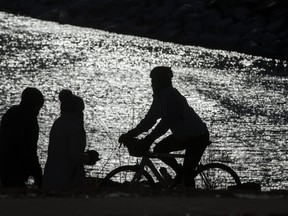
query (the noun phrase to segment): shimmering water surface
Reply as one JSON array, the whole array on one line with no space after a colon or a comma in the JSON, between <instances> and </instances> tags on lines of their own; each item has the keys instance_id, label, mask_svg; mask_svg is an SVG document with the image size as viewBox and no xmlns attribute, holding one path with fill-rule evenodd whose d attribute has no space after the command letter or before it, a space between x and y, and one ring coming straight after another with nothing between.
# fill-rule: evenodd
<instances>
[{"instance_id":1,"label":"shimmering water surface","mask_svg":"<svg viewBox=\"0 0 288 216\"><path fill-rule=\"evenodd\" d=\"M28 86L35 86L44 93L46 101L39 117L40 127L39 154L43 168L47 157L48 136L51 125L59 114L59 104L57 96L61 89L69 88L84 99L86 104L85 117L85 127L87 131L88 148L95 148L100 152L102 160L95 166L87 168L87 175L91 176L102 177L113 168L137 160L128 156L126 149L118 148L117 140L119 135L133 126L143 117L151 102L151 92L149 72L154 66L161 65L171 66L175 72L174 84L187 98L189 102L209 126L213 143L203 157L205 161L220 161L226 163L235 169L243 182L254 181L261 183L263 190L288 189L288 153L287 149L288 117L287 91L288 77L264 75L272 69L273 60L230 52L210 50L197 47L179 45L141 38L110 33L86 28L82 28L41 21L0 12L0 116L11 106L19 102L21 91Z\"/></svg>"}]
</instances>

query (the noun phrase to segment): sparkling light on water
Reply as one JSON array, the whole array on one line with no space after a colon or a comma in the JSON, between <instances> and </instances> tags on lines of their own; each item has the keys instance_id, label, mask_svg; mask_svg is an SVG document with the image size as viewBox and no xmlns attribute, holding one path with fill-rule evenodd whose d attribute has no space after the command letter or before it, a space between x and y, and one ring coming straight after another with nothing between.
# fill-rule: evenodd
<instances>
[{"instance_id":1,"label":"sparkling light on water","mask_svg":"<svg viewBox=\"0 0 288 216\"><path fill-rule=\"evenodd\" d=\"M262 73L265 69L258 62L268 62L272 60L229 52L205 49L197 47L179 45L136 37L120 35L91 29L40 21L25 17L15 16L0 12L0 116L11 106L19 102L20 94L26 86L36 86L45 94L45 103L39 118L41 132L39 143L39 154L43 168L46 160L49 130L53 122L59 114L59 102L57 98L59 91L64 88L69 88L84 99L86 104L85 119L89 148L95 148L100 152L102 160L96 166L87 168L88 175L101 177L112 169L135 159L130 157L125 149L119 149L117 142L118 136L133 126L143 117L151 102L151 92L149 72L155 65L170 65L175 72L174 84L187 98L189 102L209 126L213 143L207 150L204 159L208 161L221 161L227 163L239 173L242 182L259 181L264 189L288 189L288 161L287 142L288 114L287 95L288 79L280 76L269 76Z\"/></svg>"}]
</instances>

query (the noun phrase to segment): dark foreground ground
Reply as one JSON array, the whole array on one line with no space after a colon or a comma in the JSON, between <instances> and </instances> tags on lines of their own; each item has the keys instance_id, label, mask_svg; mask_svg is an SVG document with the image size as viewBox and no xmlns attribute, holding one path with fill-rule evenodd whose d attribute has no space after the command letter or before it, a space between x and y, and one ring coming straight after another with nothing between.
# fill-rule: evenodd
<instances>
[{"instance_id":1,"label":"dark foreground ground","mask_svg":"<svg viewBox=\"0 0 288 216\"><path fill-rule=\"evenodd\" d=\"M191 197L186 198L180 197L159 197L155 198L141 197L126 197L122 198L116 197L112 198L92 198L86 199L72 198L26 199L5 199L0 202L1 215L31 215L29 216L38 215L96 215L288 215L288 210L287 199L264 199L260 197L252 199L240 198L241 199L229 198L221 198L203 197L199 198Z\"/></svg>"},{"instance_id":2,"label":"dark foreground ground","mask_svg":"<svg viewBox=\"0 0 288 216\"><path fill-rule=\"evenodd\" d=\"M47 194L37 191L14 191L0 190L0 208L1 216L12 215L71 215L134 215L288 215L288 191L282 191L263 192L251 191L222 191L218 192L190 190L171 190L167 191L159 190L127 190L111 188L102 188L89 193Z\"/></svg>"}]
</instances>

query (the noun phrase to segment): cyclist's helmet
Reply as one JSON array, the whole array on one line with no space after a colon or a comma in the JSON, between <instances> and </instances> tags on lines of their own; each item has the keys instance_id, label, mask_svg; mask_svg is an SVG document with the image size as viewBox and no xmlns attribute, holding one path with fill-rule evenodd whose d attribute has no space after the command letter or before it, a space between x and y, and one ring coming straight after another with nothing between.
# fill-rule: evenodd
<instances>
[{"instance_id":1,"label":"cyclist's helmet","mask_svg":"<svg viewBox=\"0 0 288 216\"><path fill-rule=\"evenodd\" d=\"M151 72L150 73L150 78L161 79L172 79L173 75L173 72L170 67L162 66L158 66L154 68L153 68Z\"/></svg>"}]
</instances>

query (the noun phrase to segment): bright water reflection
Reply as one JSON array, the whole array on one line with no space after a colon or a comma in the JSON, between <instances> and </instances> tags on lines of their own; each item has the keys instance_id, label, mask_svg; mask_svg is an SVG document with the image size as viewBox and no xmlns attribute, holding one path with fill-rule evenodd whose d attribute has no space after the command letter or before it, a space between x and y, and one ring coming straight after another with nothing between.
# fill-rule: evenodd
<instances>
[{"instance_id":1,"label":"bright water reflection","mask_svg":"<svg viewBox=\"0 0 288 216\"><path fill-rule=\"evenodd\" d=\"M229 52L215 51L195 47L178 45L135 37L119 35L91 29L68 26L0 13L0 112L1 116L11 105L19 102L20 93L26 86L36 86L45 93L46 102L39 118L41 131L39 145L39 152L42 166L45 165L49 130L59 111L57 93L63 88L69 88L84 98L86 105L85 117L89 148L96 148L102 156L101 163L87 170L89 175L101 177L115 167L135 159L129 157L125 149L118 149L117 139L120 134L126 131L142 118L148 108L151 101L149 70L158 65L172 66L175 72L174 84L187 98L189 102L207 123L210 129L213 142L205 155L206 160L228 162L239 174L242 181L259 181L265 190L276 189L288 189L288 172L287 139L288 117L287 93L288 81L287 77L273 77L265 75L261 72L271 69L269 65L271 60Z\"/></svg>"}]
</instances>

